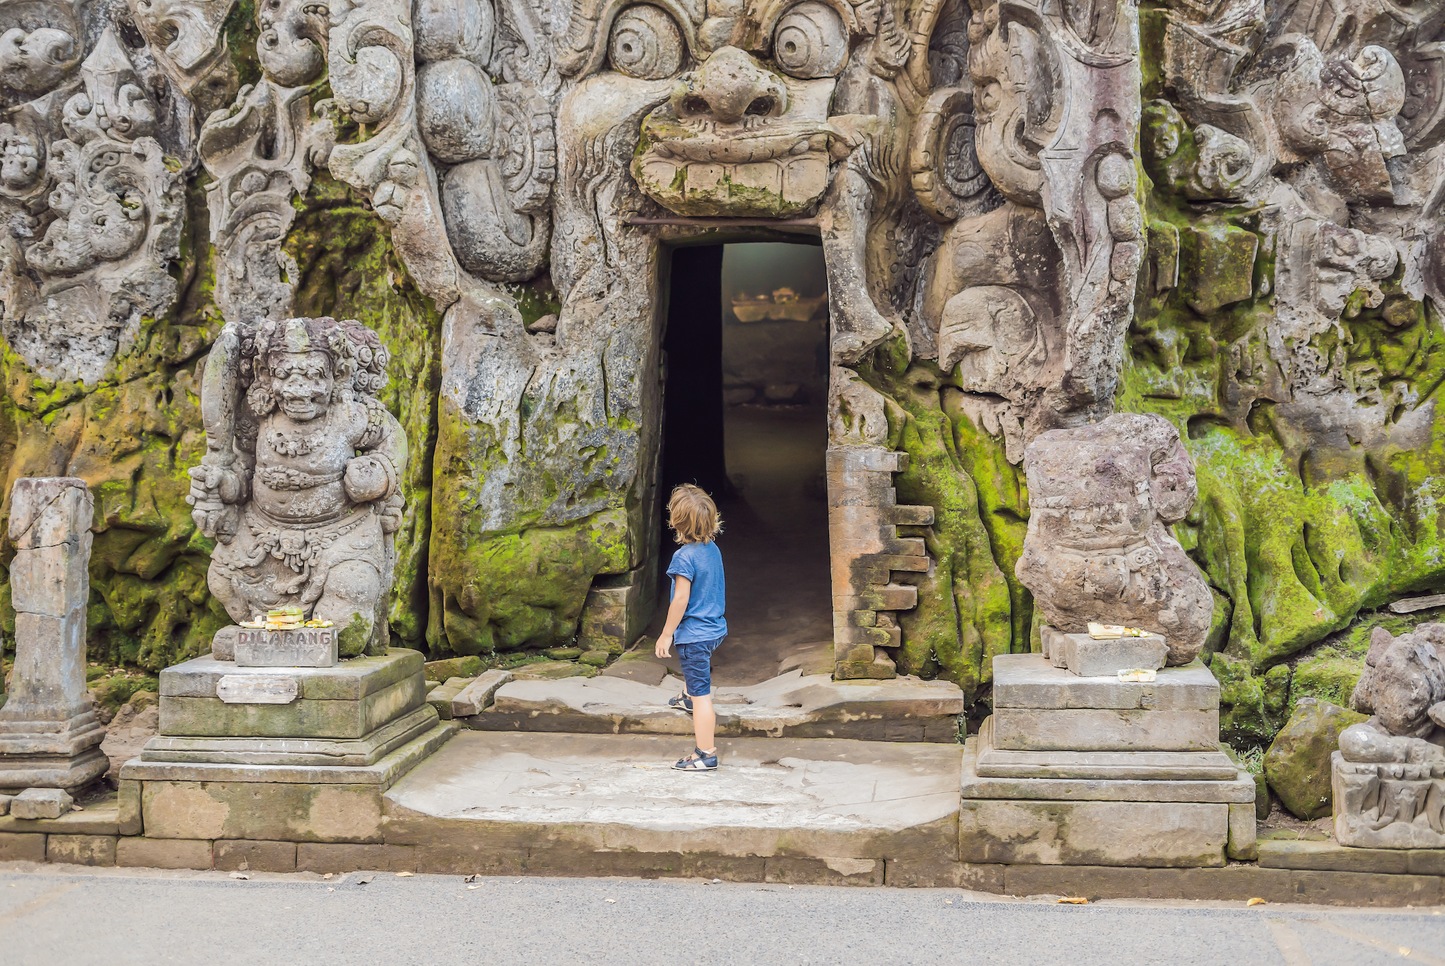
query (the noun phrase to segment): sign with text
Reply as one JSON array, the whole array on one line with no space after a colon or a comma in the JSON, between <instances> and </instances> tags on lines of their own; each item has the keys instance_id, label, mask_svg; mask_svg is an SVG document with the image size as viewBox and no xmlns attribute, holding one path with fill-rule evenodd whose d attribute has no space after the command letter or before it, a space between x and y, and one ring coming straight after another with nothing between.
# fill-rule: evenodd
<instances>
[{"instance_id":1,"label":"sign with text","mask_svg":"<svg viewBox=\"0 0 1445 966\"><path fill-rule=\"evenodd\" d=\"M291 677L272 674L240 674L222 676L217 684L216 695L225 704L289 704L298 697L299 689L297 681Z\"/></svg>"},{"instance_id":2,"label":"sign with text","mask_svg":"<svg viewBox=\"0 0 1445 966\"><path fill-rule=\"evenodd\" d=\"M338 663L337 627L301 628L287 630L268 630L241 627L237 636L234 661L238 667L332 667Z\"/></svg>"}]
</instances>

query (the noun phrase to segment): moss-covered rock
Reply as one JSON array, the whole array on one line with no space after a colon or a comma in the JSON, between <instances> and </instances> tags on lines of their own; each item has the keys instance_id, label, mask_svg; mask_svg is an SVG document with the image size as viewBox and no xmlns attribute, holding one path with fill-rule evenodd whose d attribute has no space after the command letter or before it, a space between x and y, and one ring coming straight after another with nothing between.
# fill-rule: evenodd
<instances>
[{"instance_id":1,"label":"moss-covered rock","mask_svg":"<svg viewBox=\"0 0 1445 966\"><path fill-rule=\"evenodd\" d=\"M1211 656L1209 667L1220 684L1220 731L1222 739L1243 748L1266 743L1276 732L1287 708L1290 671L1287 666L1280 665L1257 677L1247 660L1232 657L1222 652Z\"/></svg>"},{"instance_id":2,"label":"moss-covered rock","mask_svg":"<svg viewBox=\"0 0 1445 966\"><path fill-rule=\"evenodd\" d=\"M1329 647L1323 647L1296 664L1292 678L1290 693L1290 710L1292 716L1301 700L1310 699L1344 708L1349 708L1351 695L1364 669L1364 656L1346 656Z\"/></svg>"},{"instance_id":3,"label":"moss-covered rock","mask_svg":"<svg viewBox=\"0 0 1445 966\"><path fill-rule=\"evenodd\" d=\"M485 663L479 656L467 656L428 662L424 665L426 680L440 683L454 677L471 678L480 674L485 668Z\"/></svg>"},{"instance_id":4,"label":"moss-covered rock","mask_svg":"<svg viewBox=\"0 0 1445 966\"><path fill-rule=\"evenodd\" d=\"M1332 803L1330 755L1338 748L1338 736L1346 727L1365 720L1365 716L1309 696L1299 700L1288 722L1275 738L1264 758L1264 770L1269 786L1289 811L1300 819L1311 820L1330 814Z\"/></svg>"}]
</instances>

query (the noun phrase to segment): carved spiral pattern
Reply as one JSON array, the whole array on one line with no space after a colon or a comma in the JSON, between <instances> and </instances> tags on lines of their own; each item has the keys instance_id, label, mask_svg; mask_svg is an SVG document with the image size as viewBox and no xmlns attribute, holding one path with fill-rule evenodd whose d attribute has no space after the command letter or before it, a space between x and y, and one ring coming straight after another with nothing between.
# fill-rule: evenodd
<instances>
[{"instance_id":1,"label":"carved spiral pattern","mask_svg":"<svg viewBox=\"0 0 1445 966\"><path fill-rule=\"evenodd\" d=\"M629 8L614 21L609 42L609 55L613 69L628 76L651 80L661 79L676 73L681 66L684 48L682 33L672 17L656 6L644 4Z\"/></svg>"},{"instance_id":2,"label":"carved spiral pattern","mask_svg":"<svg viewBox=\"0 0 1445 966\"><path fill-rule=\"evenodd\" d=\"M774 58L781 69L792 76L807 79L833 76L842 68L848 56L848 32L837 12L818 0L806 0L792 8L780 19L774 33Z\"/></svg>"}]
</instances>

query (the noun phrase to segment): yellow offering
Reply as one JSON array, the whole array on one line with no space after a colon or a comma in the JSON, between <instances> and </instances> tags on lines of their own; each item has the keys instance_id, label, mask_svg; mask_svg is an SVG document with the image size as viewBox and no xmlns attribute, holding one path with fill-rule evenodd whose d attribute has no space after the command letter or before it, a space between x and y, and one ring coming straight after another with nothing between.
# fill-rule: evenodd
<instances>
[{"instance_id":1,"label":"yellow offering","mask_svg":"<svg viewBox=\"0 0 1445 966\"><path fill-rule=\"evenodd\" d=\"M1089 622L1086 629L1091 639L1102 640L1118 639L1128 637L1142 637L1149 636L1150 632L1141 629L1115 625L1105 625Z\"/></svg>"}]
</instances>

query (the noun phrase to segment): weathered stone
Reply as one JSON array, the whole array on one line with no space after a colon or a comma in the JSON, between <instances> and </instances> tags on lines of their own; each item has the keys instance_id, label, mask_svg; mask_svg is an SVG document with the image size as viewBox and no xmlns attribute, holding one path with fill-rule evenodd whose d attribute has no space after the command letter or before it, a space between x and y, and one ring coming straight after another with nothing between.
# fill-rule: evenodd
<instances>
[{"instance_id":1,"label":"weathered stone","mask_svg":"<svg viewBox=\"0 0 1445 966\"><path fill-rule=\"evenodd\" d=\"M139 837L129 837L118 839L116 853L116 865L123 867L144 867L162 869L193 869L206 870L212 868L212 842L201 840L158 839Z\"/></svg>"},{"instance_id":2,"label":"weathered stone","mask_svg":"<svg viewBox=\"0 0 1445 966\"><path fill-rule=\"evenodd\" d=\"M87 566L92 546L91 522L94 501L83 480L72 478L17 479L10 496L9 538L18 547L10 567L11 604L15 609L15 650L10 689L0 713L0 789L47 787L67 789L79 787L105 772L109 762L97 747L106 735L92 708L86 685L86 609L90 590ZM16 808L29 809L17 801Z\"/></svg>"},{"instance_id":3,"label":"weathered stone","mask_svg":"<svg viewBox=\"0 0 1445 966\"><path fill-rule=\"evenodd\" d=\"M300 841L381 842L381 792L377 785L310 785L297 783L145 781L143 792L144 828L148 839L246 839Z\"/></svg>"},{"instance_id":4,"label":"weathered stone","mask_svg":"<svg viewBox=\"0 0 1445 966\"><path fill-rule=\"evenodd\" d=\"M482 672L484 666L481 658L471 656L425 663L424 667L426 680L439 683L454 677L474 678Z\"/></svg>"},{"instance_id":5,"label":"weathered stone","mask_svg":"<svg viewBox=\"0 0 1445 966\"><path fill-rule=\"evenodd\" d=\"M21 861L44 862L47 836L42 833L26 833L0 832L0 861Z\"/></svg>"},{"instance_id":6,"label":"weathered stone","mask_svg":"<svg viewBox=\"0 0 1445 966\"><path fill-rule=\"evenodd\" d=\"M241 628L236 638L235 661L238 667L333 667L338 661L338 628L330 627L287 631L272 631Z\"/></svg>"},{"instance_id":7,"label":"weathered stone","mask_svg":"<svg viewBox=\"0 0 1445 966\"><path fill-rule=\"evenodd\" d=\"M1181 667L1160 669L1154 682L1123 682L1115 678L1084 679L1053 666L1036 655L1006 654L992 658L994 708L1045 709L1095 709L1189 711L1210 711L1219 705L1219 685L1209 671L1196 661Z\"/></svg>"},{"instance_id":8,"label":"weathered stone","mask_svg":"<svg viewBox=\"0 0 1445 966\"><path fill-rule=\"evenodd\" d=\"M1216 711L1182 710L1057 709L1049 710L998 708L994 715L993 731L995 744L1000 750L1129 751L1212 751L1218 748L1218 716Z\"/></svg>"},{"instance_id":9,"label":"weathered stone","mask_svg":"<svg viewBox=\"0 0 1445 966\"><path fill-rule=\"evenodd\" d=\"M1073 674L1085 677L1111 676L1122 670L1140 669L1159 669L1165 666L1168 650L1163 637L1153 634L1141 638L1129 637L1111 640L1094 640L1087 634L1072 634L1060 632L1045 624L1041 629L1041 637L1045 642L1045 653L1057 667L1067 667Z\"/></svg>"},{"instance_id":10,"label":"weathered stone","mask_svg":"<svg viewBox=\"0 0 1445 966\"><path fill-rule=\"evenodd\" d=\"M1029 444L1025 457L1032 508L1024 550L1016 569L1020 581L1031 590L1048 623L1066 633L1083 632L1089 621L1137 627L1164 635L1170 665L1186 664L1198 655L1211 624L1213 601L1201 572L1166 528L1189 513L1197 494L1194 464L1173 426L1161 417L1115 414L1097 425L1042 433Z\"/></svg>"},{"instance_id":11,"label":"weathered stone","mask_svg":"<svg viewBox=\"0 0 1445 966\"><path fill-rule=\"evenodd\" d=\"M1331 757L1336 838L1342 845L1389 848L1445 848L1445 721L1445 624L1428 623L1396 638L1379 626L1373 630L1364 669L1350 701L1356 710L1373 716L1361 723L1351 724L1339 733L1338 750Z\"/></svg>"},{"instance_id":12,"label":"weathered stone","mask_svg":"<svg viewBox=\"0 0 1445 966\"><path fill-rule=\"evenodd\" d=\"M1364 716L1311 698L1299 700L1293 715L1271 744L1264 760L1264 772L1270 787L1290 811L1300 819L1312 820L1330 813L1332 805L1330 770L1331 755L1337 749L1340 735L1345 728L1362 721Z\"/></svg>"},{"instance_id":13,"label":"weathered stone","mask_svg":"<svg viewBox=\"0 0 1445 966\"><path fill-rule=\"evenodd\" d=\"M452 717L463 717L480 713L491 705L496 690L513 679L513 673L494 668L467 684L451 701Z\"/></svg>"},{"instance_id":14,"label":"weathered stone","mask_svg":"<svg viewBox=\"0 0 1445 966\"><path fill-rule=\"evenodd\" d=\"M46 861L53 863L66 863L87 866L112 866L116 865L117 837L113 835L83 835L49 834L46 843Z\"/></svg>"},{"instance_id":15,"label":"weathered stone","mask_svg":"<svg viewBox=\"0 0 1445 966\"><path fill-rule=\"evenodd\" d=\"M965 799L960 814L960 857L966 862L1165 867L1223 865L1229 837L1229 804L1122 802L1078 802Z\"/></svg>"},{"instance_id":16,"label":"weathered stone","mask_svg":"<svg viewBox=\"0 0 1445 966\"><path fill-rule=\"evenodd\" d=\"M213 851L214 866L217 870L232 871L297 872L297 842L255 841L226 839L215 841Z\"/></svg>"},{"instance_id":17,"label":"weathered stone","mask_svg":"<svg viewBox=\"0 0 1445 966\"><path fill-rule=\"evenodd\" d=\"M630 766L664 761L679 739L655 736L504 734L464 732L385 794L389 820L383 827L386 844L465 848L475 844L482 851L544 848L571 857L571 873L583 870L592 855L675 856L681 853L823 860L951 857L956 853L961 749L956 746L886 744L819 739L720 739L720 755L725 764L708 787L678 785L665 770ZM756 811L758 801L772 801L782 819L759 824ZM679 793L690 803L679 809ZM809 782L795 783L803 770Z\"/></svg>"},{"instance_id":18,"label":"weathered stone","mask_svg":"<svg viewBox=\"0 0 1445 966\"><path fill-rule=\"evenodd\" d=\"M57 819L70 810L75 801L63 789L39 788L30 788L16 795L11 803L10 813L12 818L20 820L49 819Z\"/></svg>"}]
</instances>

